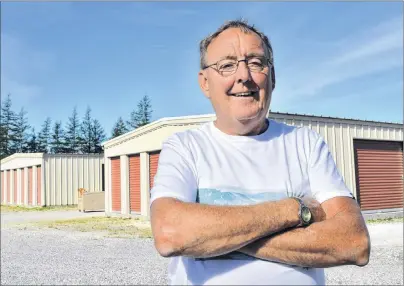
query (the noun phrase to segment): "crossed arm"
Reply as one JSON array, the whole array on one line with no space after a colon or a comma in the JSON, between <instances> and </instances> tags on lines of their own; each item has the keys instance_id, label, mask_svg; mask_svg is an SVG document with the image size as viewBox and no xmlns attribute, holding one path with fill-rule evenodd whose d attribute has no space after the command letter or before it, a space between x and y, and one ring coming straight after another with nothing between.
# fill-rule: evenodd
<instances>
[{"instance_id":1,"label":"crossed arm","mask_svg":"<svg viewBox=\"0 0 404 286\"><path fill-rule=\"evenodd\" d=\"M366 226L356 202L352 199L343 197L338 197L324 202L322 206L326 214L326 220L312 224L306 228L297 228L266 238L261 239L240 249L239 251L259 258L289 264L305 267L314 267L323 268L341 265L353 264L360 266L364 266L369 262L370 246L370 241L368 232Z\"/></svg>"},{"instance_id":2,"label":"crossed arm","mask_svg":"<svg viewBox=\"0 0 404 286\"><path fill-rule=\"evenodd\" d=\"M339 197L327 201L321 204L327 219L315 223L305 228L294 228L298 223L298 205L293 199L287 199L276 202L268 202L252 206L210 206L191 203L186 203L170 198L159 198L153 204L151 210L151 221L156 248L163 257L179 256L177 255L199 258L206 258L226 254L233 251L238 251L262 259L306 267L328 267L349 264L363 266L369 262L370 241L367 229L359 209L355 201L350 198Z\"/></svg>"}]
</instances>

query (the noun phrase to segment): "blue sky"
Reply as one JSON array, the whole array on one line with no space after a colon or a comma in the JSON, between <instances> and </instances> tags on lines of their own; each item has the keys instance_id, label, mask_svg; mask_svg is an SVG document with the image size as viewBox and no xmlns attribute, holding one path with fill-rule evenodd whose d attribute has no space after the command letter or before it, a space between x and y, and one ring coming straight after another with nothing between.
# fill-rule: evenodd
<instances>
[{"instance_id":1,"label":"blue sky","mask_svg":"<svg viewBox=\"0 0 404 286\"><path fill-rule=\"evenodd\" d=\"M109 137L113 125L119 116L127 119L141 97L147 93L152 99L154 121L163 117L213 113L210 103L201 93L197 81L199 56L198 45L202 38L213 31L226 20L244 17L268 35L274 48L277 83L271 106L271 111L309 114L395 122L403 121L403 3L397 2L255 2L190 2L117 2L42 2L22 3L2 2L1 7L1 96L11 93L14 108L17 112L23 105L28 112L29 122L38 130L47 116L66 124L74 106L78 107L79 117L83 116L87 105L91 105L93 117L99 119Z\"/></svg>"}]
</instances>

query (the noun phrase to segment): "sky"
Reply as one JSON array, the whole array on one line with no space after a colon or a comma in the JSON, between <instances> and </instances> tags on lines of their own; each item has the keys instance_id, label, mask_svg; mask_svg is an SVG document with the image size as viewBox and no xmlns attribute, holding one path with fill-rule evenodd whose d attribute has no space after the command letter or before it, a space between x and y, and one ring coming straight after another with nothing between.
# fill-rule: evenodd
<instances>
[{"instance_id":1,"label":"sky","mask_svg":"<svg viewBox=\"0 0 404 286\"><path fill-rule=\"evenodd\" d=\"M88 105L92 110L92 116L100 121L108 137L118 117L127 120L141 98L146 94L150 97L153 109L152 121L165 117L208 114L214 113L211 105L200 90L197 79L199 68L199 41L214 31L227 20L244 18L268 35L273 47L277 86L273 93L271 111L392 122L403 122L403 3L395 2L145 2L1 2L1 93L2 101L10 93L14 110L18 112L24 106L30 123L38 132L46 116L65 125L75 106L81 119Z\"/></svg>"}]
</instances>

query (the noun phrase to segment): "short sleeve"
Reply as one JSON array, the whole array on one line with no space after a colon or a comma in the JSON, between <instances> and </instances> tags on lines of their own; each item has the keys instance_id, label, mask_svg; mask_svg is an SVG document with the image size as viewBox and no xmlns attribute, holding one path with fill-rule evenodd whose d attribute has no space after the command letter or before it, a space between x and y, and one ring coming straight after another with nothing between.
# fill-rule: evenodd
<instances>
[{"instance_id":1,"label":"short sleeve","mask_svg":"<svg viewBox=\"0 0 404 286\"><path fill-rule=\"evenodd\" d=\"M316 200L322 203L329 199L340 196L344 196L353 198L353 195L346 185L338 169L326 143L321 136L316 136L316 142L310 156L308 172L309 176L311 191Z\"/></svg>"},{"instance_id":2,"label":"short sleeve","mask_svg":"<svg viewBox=\"0 0 404 286\"><path fill-rule=\"evenodd\" d=\"M174 134L165 141L163 143L162 149L160 153L157 170L154 180L153 188L151 190L150 207L156 199L163 197L170 197L178 199L185 202L196 202L197 184L194 165L188 150L181 141L182 140L178 136Z\"/></svg>"}]
</instances>

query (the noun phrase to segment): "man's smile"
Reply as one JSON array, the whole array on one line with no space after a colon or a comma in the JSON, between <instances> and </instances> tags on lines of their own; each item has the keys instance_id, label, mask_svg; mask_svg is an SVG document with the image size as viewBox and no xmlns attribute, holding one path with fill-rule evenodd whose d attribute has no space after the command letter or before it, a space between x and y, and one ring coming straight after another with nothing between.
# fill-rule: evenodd
<instances>
[{"instance_id":1,"label":"man's smile","mask_svg":"<svg viewBox=\"0 0 404 286\"><path fill-rule=\"evenodd\" d=\"M254 97L258 96L258 91L247 91L247 92L231 93L227 94L230 96L239 97Z\"/></svg>"}]
</instances>

